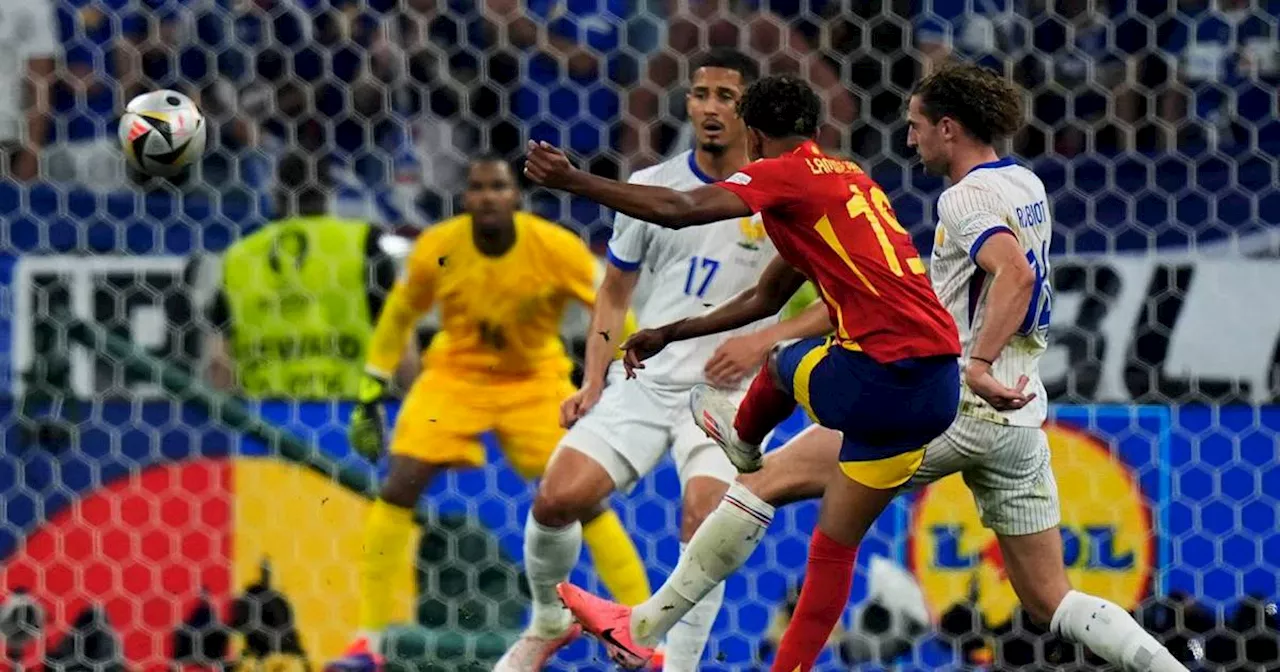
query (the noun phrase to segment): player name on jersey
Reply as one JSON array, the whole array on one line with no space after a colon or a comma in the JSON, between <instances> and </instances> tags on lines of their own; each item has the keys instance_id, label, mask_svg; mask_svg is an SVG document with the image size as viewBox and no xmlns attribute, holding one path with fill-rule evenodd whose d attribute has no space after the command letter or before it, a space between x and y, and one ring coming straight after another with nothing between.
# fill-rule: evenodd
<instances>
[{"instance_id":1,"label":"player name on jersey","mask_svg":"<svg viewBox=\"0 0 1280 672\"><path fill-rule=\"evenodd\" d=\"M805 162L813 175L858 173L864 172L855 162L837 159L822 157L805 158Z\"/></svg>"}]
</instances>

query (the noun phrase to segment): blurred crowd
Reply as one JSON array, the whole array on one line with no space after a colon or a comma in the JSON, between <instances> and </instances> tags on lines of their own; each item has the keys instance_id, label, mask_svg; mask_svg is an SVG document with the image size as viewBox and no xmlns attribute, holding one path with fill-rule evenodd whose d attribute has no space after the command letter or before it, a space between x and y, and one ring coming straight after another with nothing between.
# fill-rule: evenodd
<instances>
[{"instance_id":1,"label":"blurred crowd","mask_svg":"<svg viewBox=\"0 0 1280 672\"><path fill-rule=\"evenodd\" d=\"M272 158L293 147L321 151L334 167L336 185L370 195L382 218L418 225L449 211L467 155L485 148L516 157L526 136L563 143L599 173L617 177L686 146L682 87L690 56L709 46L737 46L760 58L767 73L802 72L822 91L830 117L820 136L824 144L875 165L904 165L905 127L901 120L904 101L918 75L951 56L979 60L1012 76L1029 90L1029 124L1014 144L1022 157L1137 152L1266 152L1280 150L1276 86L1280 79L1280 0L529 0L2 0L18 12L0 11L0 40L14 46L0 54L0 78L26 74L26 96L12 98L0 115L0 146L8 151L11 176L112 184L115 115L133 94L160 87L180 89L197 99L211 120L210 152L199 181L214 188L259 187L270 181Z\"/></svg>"}]
</instances>

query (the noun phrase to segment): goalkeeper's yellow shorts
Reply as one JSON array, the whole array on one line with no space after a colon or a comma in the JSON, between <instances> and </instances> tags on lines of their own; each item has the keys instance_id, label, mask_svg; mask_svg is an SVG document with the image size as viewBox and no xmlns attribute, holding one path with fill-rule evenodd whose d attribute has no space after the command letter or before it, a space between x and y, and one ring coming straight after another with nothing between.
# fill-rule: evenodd
<instances>
[{"instance_id":1,"label":"goalkeeper's yellow shorts","mask_svg":"<svg viewBox=\"0 0 1280 672\"><path fill-rule=\"evenodd\" d=\"M391 454L408 456L430 464L464 467L482 467L486 458L480 435L493 430L510 464L522 477L532 478L542 474L564 431L559 425L559 410L562 402L576 391L572 383L562 376L478 379L473 375L462 375L443 369L426 369L414 383L400 410L391 442Z\"/></svg>"}]
</instances>

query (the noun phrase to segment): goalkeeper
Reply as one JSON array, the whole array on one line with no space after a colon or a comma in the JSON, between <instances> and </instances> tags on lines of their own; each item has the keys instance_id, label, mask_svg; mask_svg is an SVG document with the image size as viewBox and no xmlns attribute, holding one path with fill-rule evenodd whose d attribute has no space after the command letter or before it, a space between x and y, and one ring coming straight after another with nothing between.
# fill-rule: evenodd
<instances>
[{"instance_id":1,"label":"goalkeeper","mask_svg":"<svg viewBox=\"0 0 1280 672\"><path fill-rule=\"evenodd\" d=\"M463 202L466 213L425 230L417 239L403 278L395 284L380 315L368 352L365 378L349 428L352 447L370 460L378 459L384 444L384 412L380 403L389 379L418 317L438 303L442 328L424 355L424 369L405 399L391 440L390 472L367 520L360 572L359 632L343 658L329 664L328 669L370 672L381 668L381 634L391 620L392 598L389 585L397 563L403 562L414 530L413 510L423 490L445 469L480 467L485 458L480 434L493 431L513 468L527 479L541 475L563 432L559 423L559 405L576 391L570 381L571 364L558 333L565 306L572 299L590 306L595 302L597 265L594 256L573 232L518 209L520 196L512 169L504 160L486 157L471 161ZM633 605L649 597L649 587L643 564L615 512L602 508L584 527L584 537L603 583L618 601Z\"/></svg>"}]
</instances>

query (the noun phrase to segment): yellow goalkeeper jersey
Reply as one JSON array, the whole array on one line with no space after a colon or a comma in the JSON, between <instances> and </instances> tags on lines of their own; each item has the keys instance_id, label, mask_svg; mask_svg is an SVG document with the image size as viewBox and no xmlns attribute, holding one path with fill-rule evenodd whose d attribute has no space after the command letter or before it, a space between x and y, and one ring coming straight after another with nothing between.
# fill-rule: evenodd
<instances>
[{"instance_id":1,"label":"yellow goalkeeper jersey","mask_svg":"<svg viewBox=\"0 0 1280 672\"><path fill-rule=\"evenodd\" d=\"M573 232L529 213L520 212L515 215L516 243L500 257L484 256L473 242L471 216L465 215L446 220L423 232L416 241L403 276L392 291L371 343L369 367L385 374L393 370L402 351L411 321L437 304L441 312L441 329L424 355L424 366L474 375L503 377L536 375L567 376L572 366L558 333L567 302L573 298L591 307L595 302L597 263L584 242Z\"/></svg>"}]
</instances>

